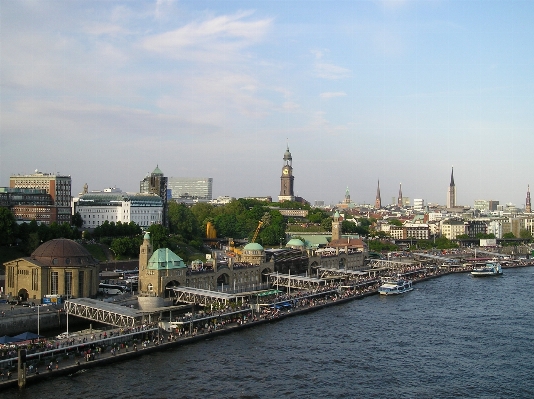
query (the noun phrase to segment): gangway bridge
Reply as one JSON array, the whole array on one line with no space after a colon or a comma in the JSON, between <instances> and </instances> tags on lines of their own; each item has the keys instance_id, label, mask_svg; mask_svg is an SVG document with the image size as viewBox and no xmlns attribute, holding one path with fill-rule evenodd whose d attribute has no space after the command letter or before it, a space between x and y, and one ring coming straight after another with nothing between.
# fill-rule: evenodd
<instances>
[{"instance_id":1,"label":"gangway bridge","mask_svg":"<svg viewBox=\"0 0 534 399\"><path fill-rule=\"evenodd\" d=\"M382 269L395 270L397 269L409 267L414 265L414 262L411 261L407 262L394 261L381 259L374 259L369 262L368 266L372 269Z\"/></svg>"},{"instance_id":2,"label":"gangway bridge","mask_svg":"<svg viewBox=\"0 0 534 399\"><path fill-rule=\"evenodd\" d=\"M136 327L146 322L151 322L158 318L162 317L163 313L169 312L169 318L173 311L179 311L184 309L184 306L167 306L154 308L147 310L142 310L94 299L87 298L67 299L64 306L67 316L71 315L89 320L122 328Z\"/></svg>"},{"instance_id":3,"label":"gangway bridge","mask_svg":"<svg viewBox=\"0 0 534 399\"><path fill-rule=\"evenodd\" d=\"M237 294L233 294L222 292L189 287L173 287L168 289L173 291L175 295L175 303L179 302L193 304L197 304L203 306L209 305L215 302L225 304L225 305L229 302L233 301L237 302L238 299L246 297L247 295L243 293Z\"/></svg>"},{"instance_id":4,"label":"gangway bridge","mask_svg":"<svg viewBox=\"0 0 534 399\"><path fill-rule=\"evenodd\" d=\"M476 256L476 255L481 253L492 257L492 258L496 258L498 257L502 259L505 258L509 257L509 255L505 254L498 253L494 252L487 251L476 249L471 249L475 254L475 258Z\"/></svg>"},{"instance_id":5,"label":"gangway bridge","mask_svg":"<svg viewBox=\"0 0 534 399\"><path fill-rule=\"evenodd\" d=\"M362 271L342 269L330 268L320 267L317 269L318 273L318 278L325 279L330 279L334 278L338 279L343 278L353 279L357 279L363 276L369 276L369 272Z\"/></svg>"},{"instance_id":6,"label":"gangway bridge","mask_svg":"<svg viewBox=\"0 0 534 399\"><path fill-rule=\"evenodd\" d=\"M274 273L269 273L268 276L271 283L273 287L278 287L280 286L290 288L305 289L309 289L316 288L321 285L325 285L327 281L323 279L297 275Z\"/></svg>"},{"instance_id":7,"label":"gangway bridge","mask_svg":"<svg viewBox=\"0 0 534 399\"><path fill-rule=\"evenodd\" d=\"M88 298L81 298L77 299L70 299L65 301L65 308L67 315L71 315L94 321L119 327L134 327L142 323L146 314L140 310L102 301Z\"/></svg>"}]
</instances>

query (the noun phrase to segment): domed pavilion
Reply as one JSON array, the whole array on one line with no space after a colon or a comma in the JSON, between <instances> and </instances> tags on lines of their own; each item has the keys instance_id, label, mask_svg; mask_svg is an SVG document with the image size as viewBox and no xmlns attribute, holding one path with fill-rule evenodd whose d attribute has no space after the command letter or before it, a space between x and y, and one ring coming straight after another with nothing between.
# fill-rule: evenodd
<instances>
[{"instance_id":1,"label":"domed pavilion","mask_svg":"<svg viewBox=\"0 0 534 399\"><path fill-rule=\"evenodd\" d=\"M99 282L99 262L89 252L85 247L75 241L67 239L54 239L41 244L29 257L20 258L4 263L6 275L5 293L23 301L39 303L47 295L58 297L70 298L93 297L97 294Z\"/></svg>"}]
</instances>

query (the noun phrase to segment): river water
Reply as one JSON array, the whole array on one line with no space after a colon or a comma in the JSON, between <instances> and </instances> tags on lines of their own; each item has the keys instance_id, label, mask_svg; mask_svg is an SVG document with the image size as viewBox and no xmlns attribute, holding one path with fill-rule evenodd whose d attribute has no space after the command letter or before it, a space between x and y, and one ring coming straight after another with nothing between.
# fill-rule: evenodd
<instances>
[{"instance_id":1,"label":"river water","mask_svg":"<svg viewBox=\"0 0 534 399\"><path fill-rule=\"evenodd\" d=\"M412 292L396 297L381 297L377 295L212 339L96 369L90 369L73 377L61 377L30 386L21 391L0 392L0 397L21 398L316 398L374 398L385 397L422 398L534 398L534 267L506 269L502 277L475 278L467 274L454 274L416 284Z\"/></svg>"}]
</instances>

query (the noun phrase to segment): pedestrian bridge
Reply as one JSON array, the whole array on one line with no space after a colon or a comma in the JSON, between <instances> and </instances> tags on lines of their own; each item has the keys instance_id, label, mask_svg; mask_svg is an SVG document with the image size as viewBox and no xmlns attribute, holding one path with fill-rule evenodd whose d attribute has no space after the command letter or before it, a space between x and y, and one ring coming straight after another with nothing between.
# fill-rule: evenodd
<instances>
[{"instance_id":1,"label":"pedestrian bridge","mask_svg":"<svg viewBox=\"0 0 534 399\"><path fill-rule=\"evenodd\" d=\"M102 301L88 298L81 298L77 299L70 299L65 301L65 308L67 315L71 315L107 324L118 327L133 327L142 323L146 313L136 309Z\"/></svg>"},{"instance_id":2,"label":"pedestrian bridge","mask_svg":"<svg viewBox=\"0 0 534 399\"><path fill-rule=\"evenodd\" d=\"M270 282L273 287L277 287L281 286L289 288L307 289L311 289L316 288L321 285L326 285L326 280L317 278L294 275L274 273L268 274Z\"/></svg>"},{"instance_id":3,"label":"pedestrian bridge","mask_svg":"<svg viewBox=\"0 0 534 399\"><path fill-rule=\"evenodd\" d=\"M197 304L203 306L207 306L215 302L225 304L231 301L237 301L237 299L247 296L243 294L232 294L221 292L188 287L171 287L170 290L174 291L175 297L175 302L180 302L193 304Z\"/></svg>"}]
</instances>

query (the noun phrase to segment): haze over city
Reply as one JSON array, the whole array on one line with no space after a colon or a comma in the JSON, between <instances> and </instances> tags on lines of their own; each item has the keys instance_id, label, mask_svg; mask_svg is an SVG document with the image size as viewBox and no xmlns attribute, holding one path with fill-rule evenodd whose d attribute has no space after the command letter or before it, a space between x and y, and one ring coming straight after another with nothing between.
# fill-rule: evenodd
<instances>
[{"instance_id":1,"label":"haze over city","mask_svg":"<svg viewBox=\"0 0 534 399\"><path fill-rule=\"evenodd\" d=\"M354 203L374 203L378 179L384 205L397 195L401 181L404 196L444 205L453 165L458 204L471 206L477 198L524 205L527 185L533 184L531 152L534 147L534 27L534 3L527 1L255 1L181 1L124 2L0 1L0 186L8 186L11 174L30 174L37 170L72 175L73 196L87 183L91 191L115 186L127 191L139 191L139 182L158 165L167 177L213 177L213 196L278 196L285 146L292 152L296 194L311 202L323 199L327 204L342 201L347 186Z\"/></svg>"}]
</instances>

